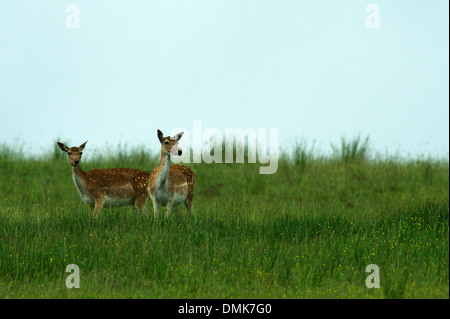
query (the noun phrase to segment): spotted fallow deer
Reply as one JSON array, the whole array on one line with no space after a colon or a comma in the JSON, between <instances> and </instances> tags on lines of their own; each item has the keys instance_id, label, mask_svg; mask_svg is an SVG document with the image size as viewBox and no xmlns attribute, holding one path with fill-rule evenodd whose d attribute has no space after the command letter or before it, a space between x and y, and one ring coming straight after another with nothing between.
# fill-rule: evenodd
<instances>
[{"instance_id":1,"label":"spotted fallow deer","mask_svg":"<svg viewBox=\"0 0 450 319\"><path fill-rule=\"evenodd\" d=\"M166 216L169 216L173 208L176 213L176 205L184 203L189 215L191 215L196 177L191 169L181 164L170 165L170 160L171 156L180 156L182 152L178 145L178 141L183 134L183 132L175 135L174 137L164 137L161 131L157 129L157 135L161 145L161 161L160 166L156 167L150 174L148 185L148 193L153 203L155 218L159 212L159 204L167 207Z\"/></svg>"},{"instance_id":2,"label":"spotted fallow deer","mask_svg":"<svg viewBox=\"0 0 450 319\"><path fill-rule=\"evenodd\" d=\"M94 217L98 216L100 210L104 207L136 205L140 213L148 214L148 209L144 206L148 197L147 188L149 173L138 169L121 168L103 169L94 169L85 172L81 169L80 164L83 149L85 148L86 142L78 147L67 147L64 143L56 142L60 149L68 154L68 157L72 170L73 179L82 199L88 204L92 211Z\"/></svg>"}]
</instances>

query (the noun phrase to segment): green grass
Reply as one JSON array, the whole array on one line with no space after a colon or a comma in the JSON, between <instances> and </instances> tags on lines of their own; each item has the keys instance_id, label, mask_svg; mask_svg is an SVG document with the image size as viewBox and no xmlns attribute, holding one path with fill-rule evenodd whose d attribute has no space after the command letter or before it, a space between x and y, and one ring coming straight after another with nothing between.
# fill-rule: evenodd
<instances>
[{"instance_id":1,"label":"green grass","mask_svg":"<svg viewBox=\"0 0 450 319\"><path fill-rule=\"evenodd\" d=\"M449 162L430 159L378 159L369 156L367 142L359 139L352 142L343 141L330 156L314 156L305 143L297 144L292 156L281 155L277 173L272 175L259 175L259 164L188 164L197 175L194 215L189 219L183 206L180 215L168 219L139 216L134 207L101 210L99 218L93 220L87 206L82 203L71 177L69 164L63 153L56 149L47 156L29 157L4 145L0 149L0 298L449 298ZM150 170L159 163L158 156L146 153L142 148L130 149L122 146L108 156L87 148L82 163L83 169L121 167ZM80 289L67 289L65 267L74 263L80 267ZM380 266L380 289L368 289L365 284L369 263Z\"/></svg>"}]
</instances>

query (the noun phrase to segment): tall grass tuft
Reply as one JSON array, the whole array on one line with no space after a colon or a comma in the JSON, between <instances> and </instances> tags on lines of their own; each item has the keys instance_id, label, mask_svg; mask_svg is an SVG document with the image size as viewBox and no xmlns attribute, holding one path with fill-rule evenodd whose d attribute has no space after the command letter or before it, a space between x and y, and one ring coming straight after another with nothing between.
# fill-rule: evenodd
<instances>
[{"instance_id":1,"label":"tall grass tuft","mask_svg":"<svg viewBox=\"0 0 450 319\"><path fill-rule=\"evenodd\" d=\"M348 140L344 137L341 138L341 142L340 146L332 144L331 146L333 151L334 156L340 160L344 163L347 163L361 161L365 161L369 159L370 153L369 140L369 136L363 139L362 139L360 134L350 140Z\"/></svg>"},{"instance_id":2,"label":"tall grass tuft","mask_svg":"<svg viewBox=\"0 0 450 319\"><path fill-rule=\"evenodd\" d=\"M315 160L314 155L314 149L315 145L314 143L310 146L308 146L307 140L303 139L301 140L296 140L294 141L293 150L293 162L294 166L299 168L302 171L306 170L309 164L310 164Z\"/></svg>"}]
</instances>

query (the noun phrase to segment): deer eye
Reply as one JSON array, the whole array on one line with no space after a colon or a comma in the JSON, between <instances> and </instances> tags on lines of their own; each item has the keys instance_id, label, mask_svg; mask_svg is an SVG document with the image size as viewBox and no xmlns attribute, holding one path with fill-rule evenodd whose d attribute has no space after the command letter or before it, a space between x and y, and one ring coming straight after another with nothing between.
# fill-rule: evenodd
<instances>
[{"instance_id":1,"label":"deer eye","mask_svg":"<svg viewBox=\"0 0 450 319\"><path fill-rule=\"evenodd\" d=\"M167 141L164 143L167 145L169 145L169 142Z\"/></svg>"},{"instance_id":2,"label":"deer eye","mask_svg":"<svg viewBox=\"0 0 450 319\"><path fill-rule=\"evenodd\" d=\"M66 153L70 156L72 154L69 152Z\"/></svg>"},{"instance_id":3,"label":"deer eye","mask_svg":"<svg viewBox=\"0 0 450 319\"><path fill-rule=\"evenodd\" d=\"M80 152L80 157L83 153L84 152Z\"/></svg>"}]
</instances>

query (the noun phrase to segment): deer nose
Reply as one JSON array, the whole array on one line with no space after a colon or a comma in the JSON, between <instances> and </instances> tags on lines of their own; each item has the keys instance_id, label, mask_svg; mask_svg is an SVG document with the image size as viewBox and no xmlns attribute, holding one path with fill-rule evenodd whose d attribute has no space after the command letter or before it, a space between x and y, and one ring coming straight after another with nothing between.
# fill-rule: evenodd
<instances>
[{"instance_id":1,"label":"deer nose","mask_svg":"<svg viewBox=\"0 0 450 319\"><path fill-rule=\"evenodd\" d=\"M181 156L182 154L182 150L178 150L178 155Z\"/></svg>"},{"instance_id":2,"label":"deer nose","mask_svg":"<svg viewBox=\"0 0 450 319\"><path fill-rule=\"evenodd\" d=\"M78 165L79 161L80 160L74 160L74 164Z\"/></svg>"}]
</instances>

